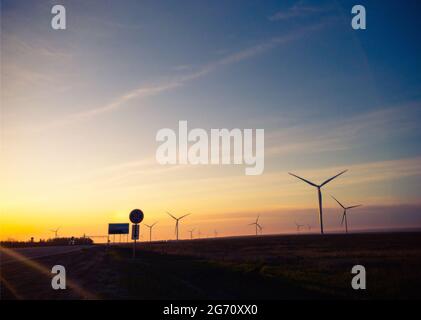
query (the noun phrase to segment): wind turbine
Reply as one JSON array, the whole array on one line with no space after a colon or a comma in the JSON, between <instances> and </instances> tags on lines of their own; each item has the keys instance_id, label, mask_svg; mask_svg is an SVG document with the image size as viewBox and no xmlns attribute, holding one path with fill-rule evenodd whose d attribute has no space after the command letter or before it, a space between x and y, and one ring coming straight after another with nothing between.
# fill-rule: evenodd
<instances>
[{"instance_id":1,"label":"wind turbine","mask_svg":"<svg viewBox=\"0 0 421 320\"><path fill-rule=\"evenodd\" d=\"M170 213L168 211L167 214L171 216L176 222L175 229L176 236L176 240L179 240L179 221L185 217L191 214L189 213L177 218Z\"/></svg>"},{"instance_id":2,"label":"wind turbine","mask_svg":"<svg viewBox=\"0 0 421 320\"><path fill-rule=\"evenodd\" d=\"M217 230L214 230L214 237L217 238L218 237L218 233Z\"/></svg>"},{"instance_id":3,"label":"wind turbine","mask_svg":"<svg viewBox=\"0 0 421 320\"><path fill-rule=\"evenodd\" d=\"M262 228L258 222L258 221L260 217L260 215L258 215L255 222L248 225L255 225L255 227L256 237L258 234L258 229L262 230Z\"/></svg>"},{"instance_id":4,"label":"wind turbine","mask_svg":"<svg viewBox=\"0 0 421 320\"><path fill-rule=\"evenodd\" d=\"M190 235L190 239L193 239L193 232L195 231L194 227L193 229L189 230Z\"/></svg>"},{"instance_id":5,"label":"wind turbine","mask_svg":"<svg viewBox=\"0 0 421 320\"><path fill-rule=\"evenodd\" d=\"M149 228L150 232L149 231L150 235L150 241L151 243L152 235L152 229L157 223L156 221L154 224L150 225L145 224L145 226Z\"/></svg>"},{"instance_id":6,"label":"wind turbine","mask_svg":"<svg viewBox=\"0 0 421 320\"><path fill-rule=\"evenodd\" d=\"M53 233L55 234L55 238L58 238L58 230L62 227L58 227L58 228L54 230L54 229L48 231L54 232Z\"/></svg>"},{"instance_id":7,"label":"wind turbine","mask_svg":"<svg viewBox=\"0 0 421 320\"><path fill-rule=\"evenodd\" d=\"M296 222L295 221L296 228L298 232L300 232L302 227L304 227L304 225L299 224Z\"/></svg>"},{"instance_id":8,"label":"wind turbine","mask_svg":"<svg viewBox=\"0 0 421 320\"><path fill-rule=\"evenodd\" d=\"M319 210L319 216L321 232L322 236L324 234L323 227L323 218L322 201L322 197L321 188L339 176L348 171L346 169L338 174L324 181L322 184L318 185L310 181L300 177L294 174L290 173L289 174L303 181L312 186L317 188L318 192Z\"/></svg>"},{"instance_id":9,"label":"wind turbine","mask_svg":"<svg viewBox=\"0 0 421 320\"><path fill-rule=\"evenodd\" d=\"M347 210L348 210L362 206L360 205L356 205L348 207L346 207L339 202L335 197L331 195L332 198L344 209L341 223L341 227L345 221L345 229L347 234L348 232L347 215Z\"/></svg>"}]
</instances>

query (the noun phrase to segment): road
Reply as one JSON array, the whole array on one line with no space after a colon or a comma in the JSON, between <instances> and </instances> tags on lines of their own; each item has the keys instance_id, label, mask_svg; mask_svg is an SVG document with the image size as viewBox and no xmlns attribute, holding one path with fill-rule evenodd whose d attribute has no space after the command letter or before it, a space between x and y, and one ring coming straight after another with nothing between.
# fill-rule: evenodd
<instances>
[{"instance_id":1,"label":"road","mask_svg":"<svg viewBox=\"0 0 421 320\"><path fill-rule=\"evenodd\" d=\"M21 258L27 259L29 260L46 257L55 255L68 253L72 252L79 251L84 248L89 248L94 246L81 245L79 246L61 246L39 247L20 248L8 249L0 248L0 266L13 262L18 261L17 256L12 256L9 251L12 250L14 254L16 254Z\"/></svg>"}]
</instances>

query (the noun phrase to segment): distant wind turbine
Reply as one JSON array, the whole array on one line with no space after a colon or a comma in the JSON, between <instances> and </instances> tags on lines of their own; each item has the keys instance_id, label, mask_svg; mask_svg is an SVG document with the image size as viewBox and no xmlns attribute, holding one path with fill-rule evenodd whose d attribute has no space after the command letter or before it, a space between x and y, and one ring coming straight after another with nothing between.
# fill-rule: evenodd
<instances>
[{"instance_id":1,"label":"distant wind turbine","mask_svg":"<svg viewBox=\"0 0 421 320\"><path fill-rule=\"evenodd\" d=\"M157 223L156 221L154 224L150 225L145 224L146 227L148 227L150 232L149 231L150 235L150 243L152 240L152 229Z\"/></svg>"},{"instance_id":2,"label":"distant wind turbine","mask_svg":"<svg viewBox=\"0 0 421 320\"><path fill-rule=\"evenodd\" d=\"M214 237L217 238L218 237L218 233L217 230L214 230Z\"/></svg>"},{"instance_id":3,"label":"distant wind turbine","mask_svg":"<svg viewBox=\"0 0 421 320\"><path fill-rule=\"evenodd\" d=\"M312 186L317 188L318 192L319 210L319 216L321 232L322 236L324 234L323 225L323 218L322 201L322 197L321 188L330 182L344 173L348 171L346 169L338 174L324 181L322 184L318 185L310 181L291 173L289 173L290 175L295 177L303 181Z\"/></svg>"},{"instance_id":4,"label":"distant wind turbine","mask_svg":"<svg viewBox=\"0 0 421 320\"><path fill-rule=\"evenodd\" d=\"M304 227L304 225L298 224L296 221L295 223L297 232L300 232L302 227Z\"/></svg>"},{"instance_id":5,"label":"distant wind turbine","mask_svg":"<svg viewBox=\"0 0 421 320\"><path fill-rule=\"evenodd\" d=\"M258 233L258 230L262 230L262 228L260 224L259 225L258 221L260 217L260 215L258 215L255 222L248 225L255 225L255 232L257 237Z\"/></svg>"},{"instance_id":6,"label":"distant wind turbine","mask_svg":"<svg viewBox=\"0 0 421 320\"><path fill-rule=\"evenodd\" d=\"M54 230L55 229L49 230L55 234L55 238L58 238L58 230L62 227L58 227L58 228Z\"/></svg>"},{"instance_id":7,"label":"distant wind turbine","mask_svg":"<svg viewBox=\"0 0 421 320\"><path fill-rule=\"evenodd\" d=\"M189 230L190 235L190 239L193 239L193 233L195 230L196 229L193 229Z\"/></svg>"},{"instance_id":8,"label":"distant wind turbine","mask_svg":"<svg viewBox=\"0 0 421 320\"><path fill-rule=\"evenodd\" d=\"M339 202L335 197L331 195L332 198L344 209L342 217L341 225L342 227L345 221L345 228L347 234L348 232L347 215L347 211L354 208L360 207L362 205L356 205L348 207L346 207Z\"/></svg>"},{"instance_id":9,"label":"distant wind turbine","mask_svg":"<svg viewBox=\"0 0 421 320\"><path fill-rule=\"evenodd\" d=\"M186 217L191 214L189 213L177 218L178 217L173 216L171 213L167 212L167 214L171 216L176 222L175 229L176 236L176 240L179 240L179 221L185 217Z\"/></svg>"}]
</instances>

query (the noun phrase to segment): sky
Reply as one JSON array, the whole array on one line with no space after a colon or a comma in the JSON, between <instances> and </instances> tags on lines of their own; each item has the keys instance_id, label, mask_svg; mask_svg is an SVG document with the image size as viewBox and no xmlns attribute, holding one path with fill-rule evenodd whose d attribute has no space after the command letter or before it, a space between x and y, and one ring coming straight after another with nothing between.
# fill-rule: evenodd
<instances>
[{"instance_id":1,"label":"sky","mask_svg":"<svg viewBox=\"0 0 421 320\"><path fill-rule=\"evenodd\" d=\"M189 237L188 229L194 228L206 236L217 230L220 236L251 234L255 231L250 225L259 213L264 233L285 233L295 231L295 221L318 229L317 196L315 189L287 174L292 172L318 183L343 170L348 172L324 188L325 229L332 232L340 230L341 211L331 194L347 205L363 204L348 216L350 229L421 227L421 125L421 25L419 0L359 1L367 10L367 30L351 29L353 1L130 1L81 1L45 1L1 0L1 130L0 239L45 239L54 235L48 230L60 227L61 236L106 235L108 222L128 222L129 211L137 207L145 212L145 223L158 222L154 232L155 239L174 239L174 223L165 211L178 215L193 213L181 223L180 237ZM177 129L179 120L187 120L190 128L249 128L265 130L265 170L261 176L246 176L242 165L218 166L194 165L159 165L155 159L157 131L163 128ZM53 30L51 8L56 3L66 7L67 30Z\"/></svg>"}]
</instances>

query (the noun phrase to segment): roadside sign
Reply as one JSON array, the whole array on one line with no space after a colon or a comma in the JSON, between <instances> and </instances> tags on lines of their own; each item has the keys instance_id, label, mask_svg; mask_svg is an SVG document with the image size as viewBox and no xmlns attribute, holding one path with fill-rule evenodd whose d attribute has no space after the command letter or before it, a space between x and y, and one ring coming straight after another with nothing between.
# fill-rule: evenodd
<instances>
[{"instance_id":1,"label":"roadside sign","mask_svg":"<svg viewBox=\"0 0 421 320\"><path fill-rule=\"evenodd\" d=\"M139 209L135 209L130 212L129 218L132 223L133 223L132 228L132 240L134 240L133 247L133 258L135 258L136 254L136 242L139 238L139 229L140 231L139 223L143 220L144 216L143 212Z\"/></svg>"},{"instance_id":2,"label":"roadside sign","mask_svg":"<svg viewBox=\"0 0 421 320\"><path fill-rule=\"evenodd\" d=\"M138 240L139 238L139 233L140 233L139 231L140 229L138 224L134 224L133 226L132 224L132 240Z\"/></svg>"},{"instance_id":3,"label":"roadside sign","mask_svg":"<svg viewBox=\"0 0 421 320\"><path fill-rule=\"evenodd\" d=\"M110 223L108 227L108 234L129 234L129 223Z\"/></svg>"},{"instance_id":4,"label":"roadside sign","mask_svg":"<svg viewBox=\"0 0 421 320\"><path fill-rule=\"evenodd\" d=\"M139 209L135 209L133 210L132 210L129 217L131 222L135 224L137 224L141 222L143 220L144 216L143 212Z\"/></svg>"}]
</instances>

